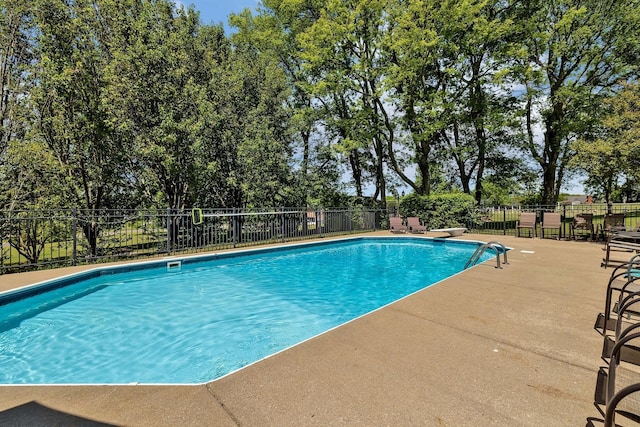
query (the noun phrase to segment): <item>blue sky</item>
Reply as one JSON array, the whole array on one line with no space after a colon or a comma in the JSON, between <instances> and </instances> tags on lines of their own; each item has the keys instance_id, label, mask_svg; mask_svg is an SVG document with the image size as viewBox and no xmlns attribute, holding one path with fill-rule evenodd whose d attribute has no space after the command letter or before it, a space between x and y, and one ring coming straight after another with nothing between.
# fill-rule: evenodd
<instances>
[{"instance_id":1,"label":"blue sky","mask_svg":"<svg viewBox=\"0 0 640 427\"><path fill-rule=\"evenodd\" d=\"M259 3L259 0L182 0L174 2L177 4L182 4L186 6L193 5L195 9L199 11L202 23L207 24L214 24L223 23L227 27L228 21L228 17L230 14L240 12L246 8L250 8L253 12Z\"/></svg>"}]
</instances>

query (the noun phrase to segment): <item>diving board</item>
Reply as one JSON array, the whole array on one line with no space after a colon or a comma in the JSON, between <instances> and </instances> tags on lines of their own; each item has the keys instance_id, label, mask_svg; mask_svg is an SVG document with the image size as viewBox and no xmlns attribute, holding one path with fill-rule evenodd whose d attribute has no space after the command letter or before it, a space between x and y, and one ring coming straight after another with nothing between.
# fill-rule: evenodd
<instances>
[{"instance_id":1,"label":"diving board","mask_svg":"<svg viewBox=\"0 0 640 427\"><path fill-rule=\"evenodd\" d=\"M466 230L467 232L467 228L443 228L441 229L433 229L428 231L433 232L438 232L447 233L450 235L447 237L454 237L461 236Z\"/></svg>"}]
</instances>

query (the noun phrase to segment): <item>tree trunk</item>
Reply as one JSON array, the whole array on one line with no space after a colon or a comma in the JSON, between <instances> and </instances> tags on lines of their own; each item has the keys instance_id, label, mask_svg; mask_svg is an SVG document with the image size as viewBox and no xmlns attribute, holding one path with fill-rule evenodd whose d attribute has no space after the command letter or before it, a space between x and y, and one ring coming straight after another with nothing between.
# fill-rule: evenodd
<instances>
[{"instance_id":1,"label":"tree trunk","mask_svg":"<svg viewBox=\"0 0 640 427\"><path fill-rule=\"evenodd\" d=\"M556 100L551 111L545 121L545 132L544 139L545 143L542 166L543 174L542 203L546 205L553 205L557 202L558 196L556 193L556 187L558 167L558 163L563 135L559 130L564 116L564 112L561 103ZM552 93L552 99L554 98Z\"/></svg>"},{"instance_id":2,"label":"tree trunk","mask_svg":"<svg viewBox=\"0 0 640 427\"><path fill-rule=\"evenodd\" d=\"M351 166L352 174L354 180L354 184L356 189L356 195L359 199L363 197L362 180L362 171L360 161L360 156L357 150L352 150L349 156L349 161Z\"/></svg>"}]
</instances>

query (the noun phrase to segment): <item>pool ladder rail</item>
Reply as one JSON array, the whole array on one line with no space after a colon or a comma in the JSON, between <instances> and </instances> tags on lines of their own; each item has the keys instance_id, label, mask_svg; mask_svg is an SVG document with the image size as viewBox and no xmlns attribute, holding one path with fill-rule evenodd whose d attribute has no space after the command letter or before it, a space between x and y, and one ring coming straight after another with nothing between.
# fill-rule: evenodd
<instances>
[{"instance_id":1,"label":"pool ladder rail","mask_svg":"<svg viewBox=\"0 0 640 427\"><path fill-rule=\"evenodd\" d=\"M496 254L496 258L497 264L496 268L501 269L500 255L502 252L504 259L503 264L508 264L507 257L507 251L505 246L501 242L495 241L490 241L479 246L472 255L467 262L464 267L464 270L476 264L484 253L489 249L492 249Z\"/></svg>"}]
</instances>

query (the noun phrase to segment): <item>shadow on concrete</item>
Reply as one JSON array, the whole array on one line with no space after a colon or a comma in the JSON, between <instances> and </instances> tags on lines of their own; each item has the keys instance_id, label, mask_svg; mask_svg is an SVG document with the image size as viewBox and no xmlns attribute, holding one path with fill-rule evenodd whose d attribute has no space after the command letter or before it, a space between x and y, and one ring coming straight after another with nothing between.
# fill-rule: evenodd
<instances>
[{"instance_id":1,"label":"shadow on concrete","mask_svg":"<svg viewBox=\"0 0 640 427\"><path fill-rule=\"evenodd\" d=\"M0 412L0 425L4 426L23 427L30 427L43 426L41 427L58 426L99 427L117 427L112 424L108 424L76 416L47 407L32 401Z\"/></svg>"},{"instance_id":2,"label":"shadow on concrete","mask_svg":"<svg viewBox=\"0 0 640 427\"><path fill-rule=\"evenodd\" d=\"M599 427L604 425L604 420L602 419L597 418L593 417L589 417L588 419L587 417L587 422L585 426L586 427Z\"/></svg>"}]
</instances>

